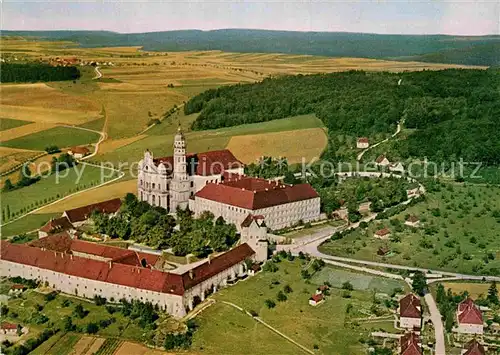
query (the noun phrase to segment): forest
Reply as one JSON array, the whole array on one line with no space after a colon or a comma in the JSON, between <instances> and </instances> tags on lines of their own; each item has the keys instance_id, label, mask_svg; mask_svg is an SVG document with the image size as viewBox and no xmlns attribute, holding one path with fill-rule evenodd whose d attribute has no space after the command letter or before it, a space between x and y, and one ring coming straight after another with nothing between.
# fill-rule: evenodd
<instances>
[{"instance_id":1,"label":"forest","mask_svg":"<svg viewBox=\"0 0 500 355\"><path fill-rule=\"evenodd\" d=\"M397 149L402 157L425 157L438 161L463 159L467 161L482 162L487 165L498 165L500 161L500 128L498 121L500 114L500 69L479 70L447 69L449 70L394 73L370 73L358 71L310 75L284 76L264 79L261 83L241 84L208 90L190 99L184 107L185 114L201 113L191 127L195 130L212 129L265 121L312 113L322 120L328 130L330 146L339 133L356 137L393 134L399 121L404 122L404 127L414 129L406 140L399 142ZM335 160L335 150L328 147L324 159Z\"/></svg>"},{"instance_id":2,"label":"forest","mask_svg":"<svg viewBox=\"0 0 500 355\"><path fill-rule=\"evenodd\" d=\"M0 69L1 71L0 82L4 83L15 82L19 83L24 82L45 82L56 81L75 80L80 77L80 72L77 67L71 66L52 66L47 64L37 63L16 64L12 63L2 63Z\"/></svg>"}]
</instances>

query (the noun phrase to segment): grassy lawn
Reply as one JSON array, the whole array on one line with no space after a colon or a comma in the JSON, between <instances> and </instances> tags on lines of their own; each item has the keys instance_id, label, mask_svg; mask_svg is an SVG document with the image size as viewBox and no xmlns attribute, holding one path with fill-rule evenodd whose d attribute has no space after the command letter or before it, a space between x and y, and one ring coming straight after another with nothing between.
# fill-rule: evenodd
<instances>
[{"instance_id":1,"label":"grassy lawn","mask_svg":"<svg viewBox=\"0 0 500 355\"><path fill-rule=\"evenodd\" d=\"M500 226L500 218L494 217L494 211L500 211L500 187L456 184L445 184L440 190L428 193L426 201L410 207L402 213L391 218L399 222L385 220L372 222L366 230L357 229L341 239L328 242L319 247L321 251L328 254L375 261L384 261L389 263L413 266L472 274L500 274L500 238L498 233ZM420 228L399 227L404 221L407 214L417 215L423 224ZM373 232L384 227L391 229L393 235L390 240L381 240L373 237ZM383 246L388 246L392 253L384 257L377 255L377 250Z\"/></svg>"},{"instance_id":2,"label":"grassy lawn","mask_svg":"<svg viewBox=\"0 0 500 355\"><path fill-rule=\"evenodd\" d=\"M42 206L50 202L69 194L101 183L112 178L105 174L110 174L109 169L103 170L103 174L101 174L101 169L93 166L80 164L75 167L62 171L59 177L57 174L53 174L29 186L1 194L2 202L2 209L9 207L12 219L17 214L21 214L23 209L25 213L30 209Z\"/></svg>"},{"instance_id":3,"label":"grassy lawn","mask_svg":"<svg viewBox=\"0 0 500 355\"><path fill-rule=\"evenodd\" d=\"M41 214L31 214L13 222L1 227L2 234L2 238L32 231L37 229L44 225L47 221L53 218L57 217L61 215L61 213L45 213Z\"/></svg>"},{"instance_id":4,"label":"grassy lawn","mask_svg":"<svg viewBox=\"0 0 500 355\"><path fill-rule=\"evenodd\" d=\"M12 119L6 118L0 118L0 131L6 130L17 127L22 126L27 124L32 123L32 122L21 120Z\"/></svg>"},{"instance_id":5,"label":"grassy lawn","mask_svg":"<svg viewBox=\"0 0 500 355\"><path fill-rule=\"evenodd\" d=\"M55 145L62 148L98 142L99 136L97 133L66 127L55 127L50 129L13 139L2 143L3 146L14 148L37 150L43 151L48 145Z\"/></svg>"},{"instance_id":6,"label":"grassy lawn","mask_svg":"<svg viewBox=\"0 0 500 355\"><path fill-rule=\"evenodd\" d=\"M319 347L318 354L362 354L366 350L359 341L360 338L368 339L368 331L351 322L350 319L370 315L373 302L372 290L353 290L350 298L342 297L343 290L334 287L330 290L330 294L323 303L315 307L309 305L308 300L320 284L325 281L321 274L307 282L301 278L300 273L306 262L297 259L292 262L284 260L277 264L280 269L276 272L262 272L231 287L222 290L213 296L218 302L201 313L197 318L201 325L194 338L193 351L200 350L209 354L222 353L262 354L276 353L278 348L280 353L301 353L300 349L292 346L284 339L270 332L246 315L234 308L220 302L229 301L248 311L252 310L258 313L260 318L299 343L312 350L315 344ZM284 289L285 285L289 285L293 291L287 295L288 299L284 302L278 302L276 298L278 292ZM276 308L268 309L264 302L267 298L276 301ZM348 303L352 305L351 312L346 312ZM329 272L325 267L322 272Z\"/></svg>"}]
</instances>

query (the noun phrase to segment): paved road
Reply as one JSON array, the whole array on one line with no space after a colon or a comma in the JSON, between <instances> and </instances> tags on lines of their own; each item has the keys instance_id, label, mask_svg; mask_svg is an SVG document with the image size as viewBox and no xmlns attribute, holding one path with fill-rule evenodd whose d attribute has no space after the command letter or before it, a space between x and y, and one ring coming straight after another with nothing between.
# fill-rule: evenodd
<instances>
[{"instance_id":1,"label":"paved road","mask_svg":"<svg viewBox=\"0 0 500 355\"><path fill-rule=\"evenodd\" d=\"M436 345L435 351L435 355L446 355L445 343L444 332L444 328L441 315L433 297L432 298L432 294L429 293L424 296L424 298L429 309L431 319L435 329Z\"/></svg>"}]
</instances>

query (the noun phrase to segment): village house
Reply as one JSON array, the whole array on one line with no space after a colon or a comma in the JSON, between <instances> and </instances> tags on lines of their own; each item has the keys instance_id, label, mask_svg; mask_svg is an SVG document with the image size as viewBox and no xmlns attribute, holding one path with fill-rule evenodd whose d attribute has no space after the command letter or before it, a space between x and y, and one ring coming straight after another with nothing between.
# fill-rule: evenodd
<instances>
[{"instance_id":1,"label":"village house","mask_svg":"<svg viewBox=\"0 0 500 355\"><path fill-rule=\"evenodd\" d=\"M406 190L408 198L410 198L415 197L420 195L420 187L419 186L415 187Z\"/></svg>"},{"instance_id":2,"label":"village house","mask_svg":"<svg viewBox=\"0 0 500 355\"><path fill-rule=\"evenodd\" d=\"M1 332L2 334L7 335L17 335L17 325L12 323L6 322L2 322L0 326Z\"/></svg>"},{"instance_id":3,"label":"village house","mask_svg":"<svg viewBox=\"0 0 500 355\"><path fill-rule=\"evenodd\" d=\"M340 208L336 210L332 213L332 217L339 220L348 220L348 210L346 206L341 206Z\"/></svg>"},{"instance_id":4,"label":"village house","mask_svg":"<svg viewBox=\"0 0 500 355\"><path fill-rule=\"evenodd\" d=\"M416 330L421 328L422 311L420 299L412 293L411 293L400 299L398 311L400 323L400 328L412 329Z\"/></svg>"},{"instance_id":5,"label":"village house","mask_svg":"<svg viewBox=\"0 0 500 355\"><path fill-rule=\"evenodd\" d=\"M73 226L78 227L88 222L88 220L93 211L97 211L110 216L110 217L117 214L121 206L121 200L118 198L105 201L80 207L73 209L64 211L61 217L66 217Z\"/></svg>"},{"instance_id":6,"label":"village house","mask_svg":"<svg viewBox=\"0 0 500 355\"><path fill-rule=\"evenodd\" d=\"M365 149L369 147L369 142L368 138L364 137L359 137L357 140L356 148L357 147L359 149Z\"/></svg>"},{"instance_id":7,"label":"village house","mask_svg":"<svg viewBox=\"0 0 500 355\"><path fill-rule=\"evenodd\" d=\"M468 297L458 305L456 315L457 322L457 326L456 331L463 334L483 334L483 317L481 312L472 299Z\"/></svg>"},{"instance_id":8,"label":"village house","mask_svg":"<svg viewBox=\"0 0 500 355\"><path fill-rule=\"evenodd\" d=\"M324 301L324 297L323 294L319 293L321 294L316 294L312 295L310 299L309 298L309 303L311 306L315 306L323 302Z\"/></svg>"},{"instance_id":9,"label":"village house","mask_svg":"<svg viewBox=\"0 0 500 355\"><path fill-rule=\"evenodd\" d=\"M390 237L391 233L391 232L388 228L385 228L378 230L374 233L374 237L380 239L387 239Z\"/></svg>"},{"instance_id":10,"label":"village house","mask_svg":"<svg viewBox=\"0 0 500 355\"><path fill-rule=\"evenodd\" d=\"M183 268L179 271L173 270L165 273L159 266L158 255L145 253L72 239L67 236L56 235L39 239L28 244L12 244L5 240L0 241L1 252L0 277L21 277L40 281L61 292L90 299L97 295L109 299L123 299L150 302L176 317L182 317L198 303L204 300L207 294L215 291L242 277L247 276L246 265L247 260L252 261L255 255L254 251L245 243L215 257Z\"/></svg>"},{"instance_id":11,"label":"village house","mask_svg":"<svg viewBox=\"0 0 500 355\"><path fill-rule=\"evenodd\" d=\"M464 349L462 352L462 355L485 355L486 353L485 347L481 344L475 339L474 339L465 344Z\"/></svg>"},{"instance_id":12,"label":"village house","mask_svg":"<svg viewBox=\"0 0 500 355\"><path fill-rule=\"evenodd\" d=\"M377 255L381 256L385 256L390 253L390 248L387 246L381 246L377 251Z\"/></svg>"},{"instance_id":13,"label":"village house","mask_svg":"<svg viewBox=\"0 0 500 355\"><path fill-rule=\"evenodd\" d=\"M323 294L324 292L329 290L329 287L326 285L320 285L317 289L315 293L318 294Z\"/></svg>"},{"instance_id":14,"label":"village house","mask_svg":"<svg viewBox=\"0 0 500 355\"><path fill-rule=\"evenodd\" d=\"M414 332L409 332L405 334L400 338L400 355L422 355L421 342L419 336Z\"/></svg>"},{"instance_id":15,"label":"village house","mask_svg":"<svg viewBox=\"0 0 500 355\"><path fill-rule=\"evenodd\" d=\"M38 234L39 238L43 238L49 235L63 232L68 231L72 235L76 231L75 228L66 216L58 218L49 220L46 224L39 229Z\"/></svg>"},{"instance_id":16,"label":"village house","mask_svg":"<svg viewBox=\"0 0 500 355\"><path fill-rule=\"evenodd\" d=\"M371 202L363 202L359 204L358 212L361 214L366 214L370 212Z\"/></svg>"},{"instance_id":17,"label":"village house","mask_svg":"<svg viewBox=\"0 0 500 355\"><path fill-rule=\"evenodd\" d=\"M411 215L406 219L405 224L406 225L412 227L418 227L420 225L420 221L418 217L414 215Z\"/></svg>"},{"instance_id":18,"label":"village house","mask_svg":"<svg viewBox=\"0 0 500 355\"><path fill-rule=\"evenodd\" d=\"M405 171L405 169L402 163L401 162L397 162L389 165L389 169L391 172L400 173L404 173Z\"/></svg>"},{"instance_id":19,"label":"village house","mask_svg":"<svg viewBox=\"0 0 500 355\"><path fill-rule=\"evenodd\" d=\"M83 158L84 157L89 154L90 154L90 150L86 147L80 146L77 146L73 147L68 150L68 154L72 155L74 158L79 159Z\"/></svg>"},{"instance_id":20,"label":"village house","mask_svg":"<svg viewBox=\"0 0 500 355\"><path fill-rule=\"evenodd\" d=\"M377 166L380 166L385 167L390 165L390 162L385 155L381 155L377 157L375 163L376 161Z\"/></svg>"}]
</instances>

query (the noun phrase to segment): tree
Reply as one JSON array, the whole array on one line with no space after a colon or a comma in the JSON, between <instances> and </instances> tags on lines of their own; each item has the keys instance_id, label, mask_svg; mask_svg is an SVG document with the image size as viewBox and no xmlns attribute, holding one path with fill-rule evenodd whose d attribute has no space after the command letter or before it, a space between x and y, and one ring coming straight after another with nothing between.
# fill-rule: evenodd
<instances>
[{"instance_id":1,"label":"tree","mask_svg":"<svg viewBox=\"0 0 500 355\"><path fill-rule=\"evenodd\" d=\"M64 331L72 331L76 328L74 324L72 322L72 318L69 316L67 316L63 318L63 327Z\"/></svg>"},{"instance_id":2,"label":"tree","mask_svg":"<svg viewBox=\"0 0 500 355\"><path fill-rule=\"evenodd\" d=\"M86 325L86 333L90 334L94 334L98 332L99 328L98 324L94 323L95 322L91 322Z\"/></svg>"},{"instance_id":3,"label":"tree","mask_svg":"<svg viewBox=\"0 0 500 355\"><path fill-rule=\"evenodd\" d=\"M275 308L276 304L273 300L269 299L266 299L265 302L266 307L269 309Z\"/></svg>"},{"instance_id":4,"label":"tree","mask_svg":"<svg viewBox=\"0 0 500 355\"><path fill-rule=\"evenodd\" d=\"M342 289L349 291L353 291L354 289L353 285L348 281L347 281L342 284Z\"/></svg>"},{"instance_id":5,"label":"tree","mask_svg":"<svg viewBox=\"0 0 500 355\"><path fill-rule=\"evenodd\" d=\"M74 311L75 316L77 316L79 318L83 318L87 315L88 311L86 311L80 303L78 303L75 308Z\"/></svg>"},{"instance_id":6,"label":"tree","mask_svg":"<svg viewBox=\"0 0 500 355\"><path fill-rule=\"evenodd\" d=\"M415 271L415 272L412 279L412 285L413 291L417 293L418 295L423 296L425 295L427 288L427 282L426 277L424 273L420 271Z\"/></svg>"},{"instance_id":7,"label":"tree","mask_svg":"<svg viewBox=\"0 0 500 355\"><path fill-rule=\"evenodd\" d=\"M287 297L283 291L279 291L277 295L277 300L280 302L285 302L287 299Z\"/></svg>"},{"instance_id":8,"label":"tree","mask_svg":"<svg viewBox=\"0 0 500 355\"><path fill-rule=\"evenodd\" d=\"M293 292L293 291L290 285L288 285L288 284L284 286L284 291L285 293L289 293Z\"/></svg>"},{"instance_id":9,"label":"tree","mask_svg":"<svg viewBox=\"0 0 500 355\"><path fill-rule=\"evenodd\" d=\"M492 304L497 305L499 305L500 304L499 299L497 287L497 285L495 281L494 280L488 290L487 300Z\"/></svg>"},{"instance_id":10,"label":"tree","mask_svg":"<svg viewBox=\"0 0 500 355\"><path fill-rule=\"evenodd\" d=\"M2 189L3 192L7 192L12 190L15 189L15 188L10 179L6 179L4 183L4 185Z\"/></svg>"}]
</instances>

